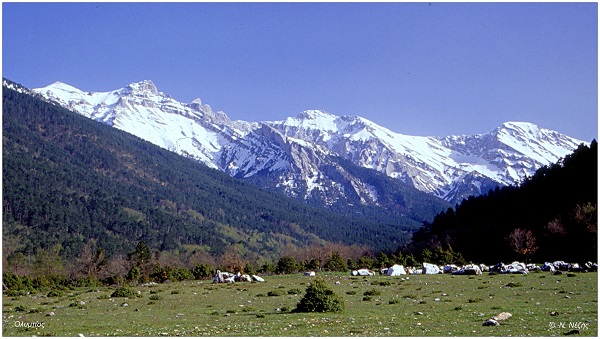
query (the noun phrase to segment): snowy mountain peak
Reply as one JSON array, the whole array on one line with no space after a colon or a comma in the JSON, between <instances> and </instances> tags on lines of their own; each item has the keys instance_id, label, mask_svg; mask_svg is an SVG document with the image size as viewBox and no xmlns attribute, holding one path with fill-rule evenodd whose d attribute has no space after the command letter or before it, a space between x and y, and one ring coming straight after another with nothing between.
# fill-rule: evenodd
<instances>
[{"instance_id":1,"label":"snowy mountain peak","mask_svg":"<svg viewBox=\"0 0 600 339\"><path fill-rule=\"evenodd\" d=\"M154 95L158 95L160 94L155 84L150 80L142 80L142 81L128 85L127 88L131 90L133 92L146 92L150 93Z\"/></svg>"},{"instance_id":2,"label":"snowy mountain peak","mask_svg":"<svg viewBox=\"0 0 600 339\"><path fill-rule=\"evenodd\" d=\"M192 101L188 106L193 109L197 111L207 111L211 110L209 105L203 105L201 99L199 98L197 98L193 100Z\"/></svg>"},{"instance_id":3,"label":"snowy mountain peak","mask_svg":"<svg viewBox=\"0 0 600 339\"><path fill-rule=\"evenodd\" d=\"M84 92L70 85L63 82L57 81L43 88L42 88L35 90L39 92L43 91L47 93L61 93L61 96L70 95L82 95L85 93Z\"/></svg>"},{"instance_id":4,"label":"snowy mountain peak","mask_svg":"<svg viewBox=\"0 0 600 339\"><path fill-rule=\"evenodd\" d=\"M255 181L293 196L309 198L318 197L328 204L353 195L365 202L376 201L379 193L367 183L345 171L341 160L382 173L420 190L452 202L458 202L467 195L484 193L498 185L511 185L531 175L540 167L555 162L573 151L583 142L527 122L506 122L490 133L439 138L402 135L358 116L339 116L320 110L308 110L282 121L262 122L231 121L224 112L215 112L198 98L189 103L181 103L160 92L151 80L145 80L111 92L85 92L60 82L32 91L83 115L133 134L157 145L202 162L236 177Z\"/></svg>"},{"instance_id":5,"label":"snowy mountain peak","mask_svg":"<svg viewBox=\"0 0 600 339\"><path fill-rule=\"evenodd\" d=\"M51 88L59 89L70 92L80 92L82 91L68 84L58 81L57 81L47 87L53 87Z\"/></svg>"},{"instance_id":6,"label":"snowy mountain peak","mask_svg":"<svg viewBox=\"0 0 600 339\"><path fill-rule=\"evenodd\" d=\"M518 133L516 134L527 135L537 137L544 131L551 132L549 130L541 128L537 125L532 123L526 122L514 122L505 122L499 127L495 130L496 133L500 133L508 131L513 134Z\"/></svg>"},{"instance_id":7,"label":"snowy mountain peak","mask_svg":"<svg viewBox=\"0 0 600 339\"><path fill-rule=\"evenodd\" d=\"M521 122L510 121L502 123L501 127L506 128L512 129L533 130L537 130L540 128L537 125L529 122Z\"/></svg>"},{"instance_id":8,"label":"snowy mountain peak","mask_svg":"<svg viewBox=\"0 0 600 339\"><path fill-rule=\"evenodd\" d=\"M307 110L300 113L296 116L297 119L304 120L308 120L327 119L334 119L339 117L337 116L332 114L321 110Z\"/></svg>"}]
</instances>

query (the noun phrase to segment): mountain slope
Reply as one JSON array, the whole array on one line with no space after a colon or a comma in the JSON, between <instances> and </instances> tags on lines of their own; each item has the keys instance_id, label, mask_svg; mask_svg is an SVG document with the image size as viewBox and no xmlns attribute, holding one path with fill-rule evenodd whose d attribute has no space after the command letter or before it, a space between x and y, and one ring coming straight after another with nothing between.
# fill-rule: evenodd
<instances>
[{"instance_id":1,"label":"mountain slope","mask_svg":"<svg viewBox=\"0 0 600 339\"><path fill-rule=\"evenodd\" d=\"M394 248L408 239L408 231L418 227L416 221L388 214L388 222L377 222L357 213L345 216L307 205L280 195L267 192L144 141L132 135L93 121L28 94L26 90L15 92L15 84L4 80L3 97L3 238L6 244L16 244L9 249L12 254L30 255L38 249L61 245L63 256L73 258L89 239L94 239L110 254L130 252L140 240L159 250L170 250L186 244L201 245L215 255L222 254L232 243L241 246L247 255L262 258L275 258L290 246L302 247L312 243L333 242L370 245L374 250Z\"/></svg>"},{"instance_id":2,"label":"mountain slope","mask_svg":"<svg viewBox=\"0 0 600 339\"><path fill-rule=\"evenodd\" d=\"M497 186L511 185L533 174L537 168L551 163L573 151L582 141L526 123L509 122L487 134L471 136L452 136L444 138L409 136L396 133L358 116L338 116L320 111L305 111L293 118L271 122L254 122L232 121L222 112L215 112L197 99L186 105L159 91L151 81L145 80L111 92L100 93L84 92L65 84L57 83L33 91L83 115L129 132L162 147L195 159L235 177L262 183L264 188L282 191L291 196L327 205L378 205L377 197L382 195L358 177L349 176L337 159L345 159L358 166L375 170L397 180L399 187L406 185L454 203L472 194L481 194ZM324 169L337 169L332 173Z\"/></svg>"},{"instance_id":3,"label":"mountain slope","mask_svg":"<svg viewBox=\"0 0 600 339\"><path fill-rule=\"evenodd\" d=\"M554 162L570 153L582 142L553 131L541 128L529 123L507 122L489 134L470 136L454 136L443 138L408 136L395 133L360 117L340 117L319 111L309 111L281 122L267 123L281 131L286 136L310 141L334 152L365 168L371 168L384 173L391 177L398 178L423 191L432 193L449 201L458 201L467 196L463 193L470 190L464 185L481 186L485 189L477 189L472 193L481 194L498 185L511 185L533 174L537 168Z\"/></svg>"},{"instance_id":4,"label":"mountain slope","mask_svg":"<svg viewBox=\"0 0 600 339\"><path fill-rule=\"evenodd\" d=\"M494 190L484 195L467 199L453 209L449 209L435 217L433 222L414 233L412 246L414 251L419 252L424 248L432 248L449 245L455 250L474 261L492 263L503 261L530 259L534 262L542 262L550 260L564 260L568 262L576 262L597 261L597 231L598 215L597 210L598 188L598 144L594 140L589 146L583 145L558 163L540 168L535 174L527 179L518 187L512 186ZM529 241L521 243L511 240L510 235L517 230L530 231ZM528 248L528 252L520 251Z\"/></svg>"}]
</instances>

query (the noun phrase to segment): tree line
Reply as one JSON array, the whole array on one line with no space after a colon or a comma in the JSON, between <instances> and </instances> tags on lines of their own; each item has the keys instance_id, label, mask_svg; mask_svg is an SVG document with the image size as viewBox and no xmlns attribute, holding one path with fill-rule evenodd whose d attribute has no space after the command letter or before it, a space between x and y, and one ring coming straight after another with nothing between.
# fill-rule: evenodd
<instances>
[{"instance_id":1,"label":"tree line","mask_svg":"<svg viewBox=\"0 0 600 339\"><path fill-rule=\"evenodd\" d=\"M417 255L385 252L374 253L367 245L349 245L330 243L302 248L288 248L283 256L275 260L253 260L241 255L240 251L232 244L220 257L215 257L199 246L189 247L184 251L162 251L152 248L142 241L138 242L133 251L126 254L110 256L94 241L89 240L74 260L66 260L57 254L60 249L56 247L42 251L43 255L16 261L9 262L3 274L3 286L11 296L24 295L28 292L55 290L77 287L96 287L106 285L128 286L152 282L163 283L169 281L198 280L213 279L217 270L237 273L265 275L284 274L300 274L305 271L330 272L345 272L364 268L376 270L398 264L409 266L418 266L423 262L445 263L450 262L461 264L465 262L461 254L447 248L426 249Z\"/></svg>"}]
</instances>

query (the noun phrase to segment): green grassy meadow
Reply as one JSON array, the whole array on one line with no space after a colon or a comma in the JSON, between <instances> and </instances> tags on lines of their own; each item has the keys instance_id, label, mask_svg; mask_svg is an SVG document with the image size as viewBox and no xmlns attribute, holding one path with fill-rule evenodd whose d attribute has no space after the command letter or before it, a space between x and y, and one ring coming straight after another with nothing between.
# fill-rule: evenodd
<instances>
[{"instance_id":1,"label":"green grassy meadow","mask_svg":"<svg viewBox=\"0 0 600 339\"><path fill-rule=\"evenodd\" d=\"M526 275L491 275L473 276L431 275L352 277L346 273L325 273L320 275L335 292L345 300L345 311L338 313L291 313L304 294L306 286L314 278L297 275L264 276L266 283L213 284L210 280L173 283L147 287L133 287L140 294L133 298L110 298L116 288L84 288L61 291L62 295L49 297L47 292L15 297L3 295L2 336L146 336L560 336L577 326L583 331L578 336L598 336L598 273L583 273L555 275L543 272ZM514 316L497 327L483 327L481 323L504 310Z\"/></svg>"}]
</instances>

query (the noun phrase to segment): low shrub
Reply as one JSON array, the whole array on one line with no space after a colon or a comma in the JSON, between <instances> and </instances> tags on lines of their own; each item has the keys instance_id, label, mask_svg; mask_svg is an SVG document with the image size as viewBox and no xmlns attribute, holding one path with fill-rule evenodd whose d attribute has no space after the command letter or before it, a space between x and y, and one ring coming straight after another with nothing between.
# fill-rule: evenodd
<instances>
[{"instance_id":1,"label":"low shrub","mask_svg":"<svg viewBox=\"0 0 600 339\"><path fill-rule=\"evenodd\" d=\"M381 295L381 291L380 291L376 289L371 289L364 292L363 295L368 296L377 296Z\"/></svg>"},{"instance_id":2,"label":"low shrub","mask_svg":"<svg viewBox=\"0 0 600 339\"><path fill-rule=\"evenodd\" d=\"M17 297L26 296L28 292L25 290L7 290L9 291L5 291L4 294L9 297Z\"/></svg>"},{"instance_id":3,"label":"low shrub","mask_svg":"<svg viewBox=\"0 0 600 339\"><path fill-rule=\"evenodd\" d=\"M173 281L175 281L194 280L196 276L186 268L185 267L181 267L181 268L172 269L169 273L169 279Z\"/></svg>"},{"instance_id":4,"label":"low shrub","mask_svg":"<svg viewBox=\"0 0 600 339\"><path fill-rule=\"evenodd\" d=\"M137 296L137 292L132 288L128 287L120 287L111 294L111 297L127 297L132 298Z\"/></svg>"},{"instance_id":5,"label":"low shrub","mask_svg":"<svg viewBox=\"0 0 600 339\"><path fill-rule=\"evenodd\" d=\"M47 295L47 297L62 297L62 295L63 295L61 291L55 290L51 290Z\"/></svg>"},{"instance_id":6,"label":"low shrub","mask_svg":"<svg viewBox=\"0 0 600 339\"><path fill-rule=\"evenodd\" d=\"M521 287L523 286L523 284L518 282L516 283L511 282L504 286L508 288Z\"/></svg>"},{"instance_id":7,"label":"low shrub","mask_svg":"<svg viewBox=\"0 0 600 339\"><path fill-rule=\"evenodd\" d=\"M281 290L272 290L267 293L268 296L279 296L284 295L285 291Z\"/></svg>"}]
</instances>

